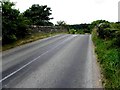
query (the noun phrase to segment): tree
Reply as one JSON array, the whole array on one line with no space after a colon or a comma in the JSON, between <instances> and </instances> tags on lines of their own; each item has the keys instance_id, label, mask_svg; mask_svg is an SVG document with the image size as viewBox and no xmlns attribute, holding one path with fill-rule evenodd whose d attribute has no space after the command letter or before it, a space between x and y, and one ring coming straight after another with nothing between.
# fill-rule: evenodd
<instances>
[{"instance_id":1,"label":"tree","mask_svg":"<svg viewBox=\"0 0 120 90\"><path fill-rule=\"evenodd\" d=\"M11 2L7 1L3 1L5 2L2 2L2 32L3 44L6 43L8 43L16 40L18 38L15 36L16 34L17 25L15 24L18 22L15 22L19 14L19 11L15 9L12 9L12 8L15 4Z\"/></svg>"},{"instance_id":2,"label":"tree","mask_svg":"<svg viewBox=\"0 0 120 90\"><path fill-rule=\"evenodd\" d=\"M25 17L21 14L18 16L17 25L17 29L18 33L17 31L16 36L19 38L23 38L27 35L29 35L29 31L28 27L30 23L30 21Z\"/></svg>"},{"instance_id":3,"label":"tree","mask_svg":"<svg viewBox=\"0 0 120 90\"><path fill-rule=\"evenodd\" d=\"M66 21L57 21L57 25L59 26L63 26L68 25L64 22Z\"/></svg>"},{"instance_id":4,"label":"tree","mask_svg":"<svg viewBox=\"0 0 120 90\"><path fill-rule=\"evenodd\" d=\"M54 25L50 22L49 21L50 19L54 19L49 17L52 13L50 12L52 11L50 7L47 7L47 5L41 6L38 5L40 4L35 4L33 5L22 14L29 19L32 25L43 25L41 26L50 25Z\"/></svg>"},{"instance_id":5,"label":"tree","mask_svg":"<svg viewBox=\"0 0 120 90\"><path fill-rule=\"evenodd\" d=\"M90 29L94 29L92 28L97 27L101 24L104 23L110 23L108 21L104 20L95 20L97 21L93 21L90 26Z\"/></svg>"},{"instance_id":6,"label":"tree","mask_svg":"<svg viewBox=\"0 0 120 90\"><path fill-rule=\"evenodd\" d=\"M27 35L27 27L28 23L27 23L25 18L20 14L19 10L11 8L15 5L13 2L7 1L3 1L2 4L2 39L3 43L1 44L5 44L10 43L15 41L19 38L25 36L26 33Z\"/></svg>"}]
</instances>

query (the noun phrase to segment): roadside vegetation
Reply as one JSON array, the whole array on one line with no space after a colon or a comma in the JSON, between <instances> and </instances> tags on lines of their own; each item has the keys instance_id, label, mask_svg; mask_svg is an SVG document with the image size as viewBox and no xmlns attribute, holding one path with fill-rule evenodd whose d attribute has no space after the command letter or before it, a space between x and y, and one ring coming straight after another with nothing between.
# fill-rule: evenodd
<instances>
[{"instance_id":1,"label":"roadside vegetation","mask_svg":"<svg viewBox=\"0 0 120 90\"><path fill-rule=\"evenodd\" d=\"M94 28L92 32L93 40L93 41L95 45L95 51L97 54L98 58L98 62L99 62L101 67L102 77L103 84L106 89L111 88L117 89L118 87L120 90L120 23L111 23L107 21L103 20L97 20L92 23L93 27Z\"/></svg>"},{"instance_id":2,"label":"roadside vegetation","mask_svg":"<svg viewBox=\"0 0 120 90\"><path fill-rule=\"evenodd\" d=\"M1 6L0 8L0 13L2 13L2 39L0 39L0 42L2 42L2 47L0 47L1 50L6 50L23 44L34 41L40 39L42 39L48 37L52 35L55 35L59 33L54 32L56 33L51 32L47 33L30 33L32 32L30 28L29 27L33 25L33 26L37 25L38 26L53 26L53 23L49 21L54 18L52 18L49 16L53 13L50 12L52 11L51 8L46 5L39 6L41 5L37 4L34 4L28 9L22 13L20 13L20 11L14 8L15 4L16 3L11 2L9 0L5 0L1 1L2 8Z\"/></svg>"},{"instance_id":3,"label":"roadside vegetation","mask_svg":"<svg viewBox=\"0 0 120 90\"><path fill-rule=\"evenodd\" d=\"M68 32L71 34L82 34L89 33L90 34L92 29L91 28L91 24L76 24L74 25L68 25L66 26L70 29L69 30Z\"/></svg>"}]
</instances>

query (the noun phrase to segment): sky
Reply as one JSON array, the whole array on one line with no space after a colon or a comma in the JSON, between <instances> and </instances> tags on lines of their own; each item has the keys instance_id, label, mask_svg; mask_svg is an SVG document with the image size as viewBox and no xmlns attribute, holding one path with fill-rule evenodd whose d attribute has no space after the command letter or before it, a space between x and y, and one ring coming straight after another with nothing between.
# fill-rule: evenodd
<instances>
[{"instance_id":1,"label":"sky","mask_svg":"<svg viewBox=\"0 0 120 90\"><path fill-rule=\"evenodd\" d=\"M52 11L52 15L49 17L53 17L54 19L50 21L53 22L55 24L57 23L55 22L62 20L60 21L64 21L68 24L74 24L87 23L91 23L92 21L99 20L106 20L112 22L117 22L118 20L118 3L120 0L9 0L11 1L16 3L16 4L15 8L20 10L20 12L23 12L34 4L44 5L48 5L46 6L51 7Z\"/></svg>"}]
</instances>

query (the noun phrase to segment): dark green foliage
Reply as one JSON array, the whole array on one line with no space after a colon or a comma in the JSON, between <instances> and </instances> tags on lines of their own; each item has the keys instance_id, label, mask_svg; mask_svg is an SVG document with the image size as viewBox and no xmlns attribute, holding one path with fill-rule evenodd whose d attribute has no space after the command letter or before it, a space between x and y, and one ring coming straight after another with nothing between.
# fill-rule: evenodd
<instances>
[{"instance_id":1,"label":"dark green foliage","mask_svg":"<svg viewBox=\"0 0 120 90\"><path fill-rule=\"evenodd\" d=\"M51 11L52 11L51 8L47 7L47 5L41 6L38 5L40 4L35 4L33 5L22 14L29 19L32 25L39 25L43 26L47 26L51 25L49 26L54 25L50 22L48 21L53 18L48 17L52 14Z\"/></svg>"},{"instance_id":2,"label":"dark green foliage","mask_svg":"<svg viewBox=\"0 0 120 90\"><path fill-rule=\"evenodd\" d=\"M13 7L14 5L15 4L8 1L4 2L2 2L2 35L3 41L2 39L3 43L3 44L12 42L16 40L17 40L16 34L17 30L16 31L17 27L17 21L16 21L19 15L19 11L15 9L12 9L12 5Z\"/></svg>"},{"instance_id":3,"label":"dark green foliage","mask_svg":"<svg viewBox=\"0 0 120 90\"><path fill-rule=\"evenodd\" d=\"M111 32L110 28L109 30L110 26L108 23L102 23L98 25L98 30L97 30L99 37L104 39L109 37L111 33Z\"/></svg>"},{"instance_id":4,"label":"dark green foliage","mask_svg":"<svg viewBox=\"0 0 120 90\"><path fill-rule=\"evenodd\" d=\"M70 29L75 29L77 34L78 34L91 33L90 24L77 24L73 25L68 25L69 29L72 30Z\"/></svg>"},{"instance_id":5,"label":"dark green foliage","mask_svg":"<svg viewBox=\"0 0 120 90\"><path fill-rule=\"evenodd\" d=\"M110 23L108 21L104 20L95 20L97 21L93 21L90 26L90 29L94 29L92 28L97 27L100 25L98 24L105 23Z\"/></svg>"},{"instance_id":6,"label":"dark green foliage","mask_svg":"<svg viewBox=\"0 0 120 90\"><path fill-rule=\"evenodd\" d=\"M6 44L11 43L17 40L17 39L25 37L25 35L29 34L28 33L27 26L29 24L29 20L28 20L20 14L19 10L14 9L12 8L15 4L11 2L7 1L3 1L5 2L2 2L2 38L3 44Z\"/></svg>"},{"instance_id":7,"label":"dark green foliage","mask_svg":"<svg viewBox=\"0 0 120 90\"><path fill-rule=\"evenodd\" d=\"M113 44L120 47L120 23L116 22L118 23L111 23L107 21L103 20L102 21L100 20L96 20L98 21L94 21L91 25L93 25L97 30L97 34L99 38L107 40L110 39L114 39L114 43Z\"/></svg>"},{"instance_id":8,"label":"dark green foliage","mask_svg":"<svg viewBox=\"0 0 120 90\"><path fill-rule=\"evenodd\" d=\"M120 47L120 30L116 32L115 44L119 47Z\"/></svg>"},{"instance_id":9,"label":"dark green foliage","mask_svg":"<svg viewBox=\"0 0 120 90\"><path fill-rule=\"evenodd\" d=\"M72 29L77 29L75 30L80 29L89 29L89 25L91 24L76 24L72 25L69 25L69 28Z\"/></svg>"},{"instance_id":10,"label":"dark green foliage","mask_svg":"<svg viewBox=\"0 0 120 90\"><path fill-rule=\"evenodd\" d=\"M115 38L115 43L119 48L120 46L120 23L115 23L114 26L115 29L116 27Z\"/></svg>"},{"instance_id":11,"label":"dark green foliage","mask_svg":"<svg viewBox=\"0 0 120 90\"><path fill-rule=\"evenodd\" d=\"M18 32L17 31L16 36L19 38L23 38L27 35L29 34L28 26L30 23L30 21L25 17L24 17L20 14L18 18L17 26L17 30Z\"/></svg>"}]
</instances>

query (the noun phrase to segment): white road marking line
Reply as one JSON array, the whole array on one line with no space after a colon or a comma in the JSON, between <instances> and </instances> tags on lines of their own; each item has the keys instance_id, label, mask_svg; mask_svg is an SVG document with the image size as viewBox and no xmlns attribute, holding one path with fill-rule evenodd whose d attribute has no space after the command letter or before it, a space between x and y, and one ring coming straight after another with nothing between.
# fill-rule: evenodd
<instances>
[{"instance_id":1,"label":"white road marking line","mask_svg":"<svg viewBox=\"0 0 120 90\"><path fill-rule=\"evenodd\" d=\"M28 63L23 66L17 70L8 75L2 79L1 78L0 83L10 77L18 72L23 69L27 66L31 64L31 63L35 61L42 56L49 52L53 50L64 43L65 42L66 42L71 39L77 36L73 36L69 38L68 38L62 42L58 45L51 49L52 50L47 51L39 56Z\"/></svg>"},{"instance_id":2,"label":"white road marking line","mask_svg":"<svg viewBox=\"0 0 120 90\"><path fill-rule=\"evenodd\" d=\"M77 35L71 35L74 37L79 36Z\"/></svg>"}]
</instances>

